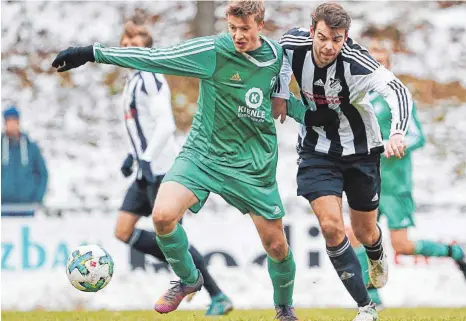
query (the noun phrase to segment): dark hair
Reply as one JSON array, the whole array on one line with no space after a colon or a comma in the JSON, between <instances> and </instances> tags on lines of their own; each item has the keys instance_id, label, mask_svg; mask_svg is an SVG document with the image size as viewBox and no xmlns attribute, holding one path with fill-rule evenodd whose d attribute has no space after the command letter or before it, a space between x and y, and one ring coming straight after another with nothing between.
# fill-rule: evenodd
<instances>
[{"instance_id":1,"label":"dark hair","mask_svg":"<svg viewBox=\"0 0 466 321\"><path fill-rule=\"evenodd\" d=\"M336 29L345 28L345 31L348 32L351 24L351 18L341 5L336 3L326 3L319 5L311 15L312 21L312 26L315 31L316 26L319 21L324 21L327 26L332 29Z\"/></svg>"},{"instance_id":2,"label":"dark hair","mask_svg":"<svg viewBox=\"0 0 466 321\"><path fill-rule=\"evenodd\" d=\"M226 16L230 15L233 16L243 18L253 15L255 16L254 18L257 23L260 23L264 21L265 10L264 5L264 0L230 0L228 6L226 10Z\"/></svg>"},{"instance_id":3,"label":"dark hair","mask_svg":"<svg viewBox=\"0 0 466 321\"><path fill-rule=\"evenodd\" d=\"M128 20L124 25L124 29L123 32L121 36L121 40L125 37L134 38L132 37L138 36L142 37L144 41L144 45L149 48L152 47L153 43L153 39L147 27L141 24L136 23L132 20Z\"/></svg>"}]
</instances>

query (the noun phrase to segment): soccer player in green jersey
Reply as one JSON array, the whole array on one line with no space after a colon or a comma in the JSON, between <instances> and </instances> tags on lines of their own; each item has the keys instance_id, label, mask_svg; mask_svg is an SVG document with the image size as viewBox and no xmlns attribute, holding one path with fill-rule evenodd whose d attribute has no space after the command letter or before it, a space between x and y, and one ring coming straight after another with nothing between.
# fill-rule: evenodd
<instances>
[{"instance_id":1,"label":"soccer player in green jersey","mask_svg":"<svg viewBox=\"0 0 466 321\"><path fill-rule=\"evenodd\" d=\"M408 255L416 255L453 258L466 278L466 264L464 252L459 245L451 245L429 240L423 240L411 241L408 236L408 228L415 226L413 217L415 206L412 194L413 183L412 178L412 171L411 152L423 146L426 141L417 115L415 106L413 106L411 118L406 138L407 146L404 157L400 159L386 158L381 158L381 173L382 179L379 209L379 216L384 215L387 219L392 247L397 254ZM369 97L373 106L384 138L388 137L391 124L391 114L389 106L383 97L376 93L372 92ZM378 291L369 282L367 255L361 243L355 238L353 232L349 230L350 239L362 268L364 281L369 285L369 294L373 302L382 304ZM369 49L372 56L388 69L390 68L390 54L387 48L374 41Z\"/></svg>"},{"instance_id":2,"label":"soccer player in green jersey","mask_svg":"<svg viewBox=\"0 0 466 321\"><path fill-rule=\"evenodd\" d=\"M196 213L201 209L211 192L221 195L227 202L245 214L249 214L257 230L268 256L268 269L274 290L273 297L278 320L297 320L292 304L295 270L295 265L292 253L288 246L282 223L284 210L276 183L277 145L276 131L272 115L270 97L281 68L283 52L277 43L260 35L264 22L264 1L245 0L241 1L230 1L226 11L229 33L216 36L198 38L165 48L107 48L97 43L87 47L69 48L59 53L52 64L59 72L78 67L89 61L115 65L157 73L195 77L200 79L199 107L186 143L161 184L153 211L153 220L157 236L157 241L176 275L181 279L155 303L155 310L162 314L175 310L186 296L201 289L203 282L202 276L196 268L188 249L188 239L183 228L178 222L188 208Z\"/></svg>"}]
</instances>

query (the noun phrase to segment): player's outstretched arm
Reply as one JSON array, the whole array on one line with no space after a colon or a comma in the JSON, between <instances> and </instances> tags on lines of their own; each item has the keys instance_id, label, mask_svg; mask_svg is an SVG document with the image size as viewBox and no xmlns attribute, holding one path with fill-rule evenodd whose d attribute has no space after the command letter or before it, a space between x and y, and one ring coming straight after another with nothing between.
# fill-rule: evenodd
<instances>
[{"instance_id":1,"label":"player's outstretched arm","mask_svg":"<svg viewBox=\"0 0 466 321\"><path fill-rule=\"evenodd\" d=\"M212 75L216 66L215 37L202 37L189 40L176 45L164 48L118 47L111 47L107 48L98 43L94 44L93 46L69 48L60 52L55 59L52 64L60 72L79 67L89 61L99 63L110 64L118 66L151 72L200 78L206 78Z\"/></svg>"}]
</instances>

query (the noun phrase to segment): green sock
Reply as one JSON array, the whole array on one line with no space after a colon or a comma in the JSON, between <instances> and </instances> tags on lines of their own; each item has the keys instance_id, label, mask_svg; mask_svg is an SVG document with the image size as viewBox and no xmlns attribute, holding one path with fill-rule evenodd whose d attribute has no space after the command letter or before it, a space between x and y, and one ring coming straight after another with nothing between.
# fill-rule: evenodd
<instances>
[{"instance_id":1,"label":"green sock","mask_svg":"<svg viewBox=\"0 0 466 321\"><path fill-rule=\"evenodd\" d=\"M443 257L448 256L449 249L448 245L436 242L425 240L421 240L414 242L414 251L416 255L420 255L428 257Z\"/></svg>"},{"instance_id":2,"label":"green sock","mask_svg":"<svg viewBox=\"0 0 466 321\"><path fill-rule=\"evenodd\" d=\"M359 261L361 266L363 280L365 285L369 285L369 271L368 273L369 268L367 255L364 246L359 246L361 247L354 248L354 250ZM369 296L372 301L373 302L377 304L381 304L381 300L377 289L372 287L368 289Z\"/></svg>"},{"instance_id":3,"label":"green sock","mask_svg":"<svg viewBox=\"0 0 466 321\"><path fill-rule=\"evenodd\" d=\"M187 236L183 228L179 223L171 233L164 235L157 235L156 240L167 260L174 272L181 280L185 284L194 284L197 280L199 276L199 273L188 250L189 246Z\"/></svg>"},{"instance_id":4,"label":"green sock","mask_svg":"<svg viewBox=\"0 0 466 321\"><path fill-rule=\"evenodd\" d=\"M267 258L268 266L268 270L270 277L272 281L274 292L274 302L275 306L282 305L292 305L293 301L293 297L294 281L295 277L296 267L291 250L290 248L288 255L283 261L279 262L273 259L269 255Z\"/></svg>"},{"instance_id":5,"label":"green sock","mask_svg":"<svg viewBox=\"0 0 466 321\"><path fill-rule=\"evenodd\" d=\"M365 285L369 284L369 275L368 270L369 270L367 254L366 253L364 246L359 246L361 247L354 248L354 250L359 261L361 266L363 280Z\"/></svg>"}]
</instances>

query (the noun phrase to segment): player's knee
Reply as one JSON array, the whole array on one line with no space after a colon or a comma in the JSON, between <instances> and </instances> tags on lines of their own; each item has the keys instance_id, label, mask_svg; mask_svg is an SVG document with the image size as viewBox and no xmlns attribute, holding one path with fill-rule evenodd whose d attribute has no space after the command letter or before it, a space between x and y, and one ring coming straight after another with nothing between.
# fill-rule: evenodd
<instances>
[{"instance_id":1,"label":"player's knee","mask_svg":"<svg viewBox=\"0 0 466 321\"><path fill-rule=\"evenodd\" d=\"M286 242L286 240L274 240L270 242L267 242L264 246L267 253L267 254L275 260L280 261L284 260L287 257L288 253L288 246Z\"/></svg>"},{"instance_id":2,"label":"player's knee","mask_svg":"<svg viewBox=\"0 0 466 321\"><path fill-rule=\"evenodd\" d=\"M378 237L377 234L377 229L376 227L364 226L359 226L353 230L354 234L358 241L362 243L367 245L374 244Z\"/></svg>"},{"instance_id":3,"label":"player's knee","mask_svg":"<svg viewBox=\"0 0 466 321\"><path fill-rule=\"evenodd\" d=\"M157 203L153 210L152 215L153 223L159 233L162 230L166 229L174 225L176 225L177 221L177 215L168 207L161 205L157 205Z\"/></svg>"},{"instance_id":4,"label":"player's knee","mask_svg":"<svg viewBox=\"0 0 466 321\"><path fill-rule=\"evenodd\" d=\"M324 236L327 241L333 241L331 240L341 239L345 234L345 230L343 225L339 220L330 218L328 219L322 220L321 224L320 225Z\"/></svg>"}]
</instances>

